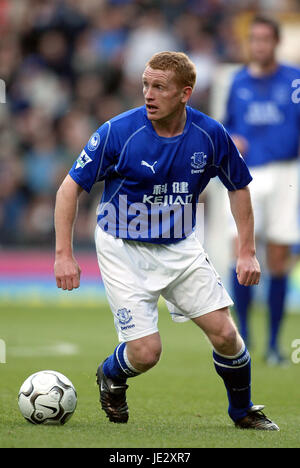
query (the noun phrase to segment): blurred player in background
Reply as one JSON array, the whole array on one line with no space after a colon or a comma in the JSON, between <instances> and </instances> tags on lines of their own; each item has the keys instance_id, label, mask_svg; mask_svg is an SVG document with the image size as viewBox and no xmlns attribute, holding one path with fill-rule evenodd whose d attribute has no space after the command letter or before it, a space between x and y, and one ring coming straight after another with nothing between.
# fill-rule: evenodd
<instances>
[{"instance_id":1,"label":"blurred player in background","mask_svg":"<svg viewBox=\"0 0 300 468\"><path fill-rule=\"evenodd\" d=\"M79 194L84 190L89 192L94 183L105 179L105 188L99 208L95 237L98 260L120 343L111 355L98 366L97 373L101 405L110 421L125 424L128 419L128 408L126 400L127 380L149 370L158 362L161 352L161 341L157 325L158 321L157 303L161 294L166 299L171 313L191 320L205 332L213 347L213 360L217 372L224 381L229 401L229 415L237 427L270 430L278 430L277 426L262 413L263 406L251 403L251 362L249 353L230 315L229 307L232 301L194 233L197 198L212 177L218 176L228 190L233 215L238 229L239 245L237 264L238 279L243 286L259 284L260 270L255 253L253 213L247 185L252 179L245 163L222 125L187 105L196 80L195 66L184 53L164 52L155 55L149 61L143 74L143 89L145 106L133 109L109 120L94 133L58 190L55 210L56 248L55 274L58 288L72 290L80 285L80 269L73 255L72 236ZM180 217L190 205L193 214L191 225L177 223ZM162 219L171 207L174 213L167 228Z\"/></svg>"},{"instance_id":2,"label":"blurred player in background","mask_svg":"<svg viewBox=\"0 0 300 468\"><path fill-rule=\"evenodd\" d=\"M250 26L249 43L250 63L237 72L232 83L227 104L225 126L250 169L253 177L251 192L257 236L265 242L266 264L270 275L268 289L269 325L269 336L266 354L267 361L271 364L279 364L285 362L279 348L279 335L285 308L290 260L290 247L299 240L298 223L298 165L300 114L300 106L292 101L292 84L295 79L300 77L300 69L278 63L276 59L276 51L280 38L279 24L265 17L256 17ZM249 346L248 313L252 300L253 288L246 288L238 282L235 272L233 272L233 293L242 336Z\"/></svg>"}]
</instances>

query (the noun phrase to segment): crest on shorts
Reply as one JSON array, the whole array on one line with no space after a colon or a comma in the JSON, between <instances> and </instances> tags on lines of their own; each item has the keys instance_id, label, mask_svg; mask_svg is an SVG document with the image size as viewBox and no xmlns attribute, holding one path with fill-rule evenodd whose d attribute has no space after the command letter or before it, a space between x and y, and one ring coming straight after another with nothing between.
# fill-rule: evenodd
<instances>
[{"instance_id":1,"label":"crest on shorts","mask_svg":"<svg viewBox=\"0 0 300 468\"><path fill-rule=\"evenodd\" d=\"M123 308L118 310L116 315L117 315L119 322L123 325L127 324L132 320L132 316L130 312L131 311L125 308Z\"/></svg>"},{"instance_id":2,"label":"crest on shorts","mask_svg":"<svg viewBox=\"0 0 300 468\"><path fill-rule=\"evenodd\" d=\"M192 163L191 161L191 166L195 169L203 169L207 163L207 155L203 152L195 152L191 157Z\"/></svg>"}]
</instances>

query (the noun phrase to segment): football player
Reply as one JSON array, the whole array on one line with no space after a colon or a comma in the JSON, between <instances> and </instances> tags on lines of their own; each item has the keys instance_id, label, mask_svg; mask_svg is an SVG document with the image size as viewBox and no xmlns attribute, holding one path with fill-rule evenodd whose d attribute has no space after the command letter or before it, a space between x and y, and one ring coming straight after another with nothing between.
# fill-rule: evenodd
<instances>
[{"instance_id":1,"label":"football player","mask_svg":"<svg viewBox=\"0 0 300 468\"><path fill-rule=\"evenodd\" d=\"M285 308L290 262L290 247L299 241L298 214L298 185L299 163L297 159L299 152L300 107L292 98L294 82L300 77L300 69L278 63L276 53L280 38L279 24L265 17L256 17L250 25L249 40L250 62L236 73L232 83L227 104L225 126L244 158L252 174L251 194L255 218L256 234L262 241L266 251L266 262L269 275L268 292L269 324L269 335L266 350L266 360L271 364L281 364L285 361L279 348L279 335ZM248 316L253 294L253 288L246 288L238 282L234 272L233 277L233 293L240 324L239 328L245 341L249 344Z\"/></svg>"},{"instance_id":2,"label":"football player","mask_svg":"<svg viewBox=\"0 0 300 468\"><path fill-rule=\"evenodd\" d=\"M163 52L154 55L147 64L142 77L142 82L145 105L128 111L107 121L93 134L58 190L55 211L56 245L55 275L58 288L72 290L80 285L80 268L73 255L72 238L79 196L82 190L89 192L94 184L101 180L105 180L105 188L99 205L95 238L99 265L120 342L111 355L102 361L97 371L101 405L110 421L120 423L128 422L128 408L126 400L127 380L147 371L158 363L161 352L161 340L158 328L158 300L161 295L165 298L172 314L180 318L192 320L207 336L213 347L213 361L217 372L224 382L229 400L228 414L238 427L271 430L278 430L277 426L264 415L261 405L253 405L250 394L251 362L249 353L230 314L231 300L195 233L196 206L199 195L212 177L218 176L228 190L232 211L237 227L239 239L237 266L237 279L244 287L259 284L260 268L256 257L252 209L248 186L252 176L227 132L221 124L187 105L196 80L195 66L185 54L176 52Z\"/></svg>"}]
</instances>

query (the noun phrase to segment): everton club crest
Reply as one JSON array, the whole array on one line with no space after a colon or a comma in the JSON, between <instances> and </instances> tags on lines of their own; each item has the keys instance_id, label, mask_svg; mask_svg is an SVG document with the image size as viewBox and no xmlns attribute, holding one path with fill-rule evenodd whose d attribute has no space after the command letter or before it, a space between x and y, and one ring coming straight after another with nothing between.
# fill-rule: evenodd
<instances>
[{"instance_id":1,"label":"everton club crest","mask_svg":"<svg viewBox=\"0 0 300 468\"><path fill-rule=\"evenodd\" d=\"M120 323L120 324L124 325L129 323L132 319L132 316L129 309L128 311L126 308L122 308L117 311L117 316Z\"/></svg>"},{"instance_id":2,"label":"everton club crest","mask_svg":"<svg viewBox=\"0 0 300 468\"><path fill-rule=\"evenodd\" d=\"M191 157L191 167L193 168L191 171L192 175L194 173L200 173L204 172L204 167L206 166L207 162L207 155L203 152L195 152Z\"/></svg>"}]
</instances>

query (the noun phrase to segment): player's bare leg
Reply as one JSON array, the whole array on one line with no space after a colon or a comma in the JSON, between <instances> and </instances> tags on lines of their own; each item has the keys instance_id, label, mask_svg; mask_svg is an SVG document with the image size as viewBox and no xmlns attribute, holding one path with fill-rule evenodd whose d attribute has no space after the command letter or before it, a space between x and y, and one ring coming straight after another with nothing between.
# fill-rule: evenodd
<instances>
[{"instance_id":1,"label":"player's bare leg","mask_svg":"<svg viewBox=\"0 0 300 468\"><path fill-rule=\"evenodd\" d=\"M161 339L158 332L153 334L134 340L127 342L127 355L130 362L136 370L137 369L140 373L145 372L156 365L159 360L161 354L162 348Z\"/></svg>"},{"instance_id":2,"label":"player's bare leg","mask_svg":"<svg viewBox=\"0 0 300 468\"><path fill-rule=\"evenodd\" d=\"M204 315L193 319L193 320L203 331L206 335L216 351L222 354L230 356L235 355L240 351L243 345L243 341L231 316L229 309L227 307Z\"/></svg>"},{"instance_id":3,"label":"player's bare leg","mask_svg":"<svg viewBox=\"0 0 300 468\"><path fill-rule=\"evenodd\" d=\"M104 411L111 422L120 423L127 423L129 416L128 406L126 400L126 390L129 388L126 382L128 377L133 377L145 372L151 368L158 362L161 352L161 342L159 332L132 341L124 342L117 346L113 354L100 364L97 370L97 382L99 386L100 398L101 406Z\"/></svg>"},{"instance_id":4,"label":"player's bare leg","mask_svg":"<svg viewBox=\"0 0 300 468\"><path fill-rule=\"evenodd\" d=\"M228 413L231 418L237 427L248 429L271 430L279 430L278 426L266 417L262 412L263 406L258 404L254 406L251 400L251 361L249 353L235 325L228 308L226 307L193 319L193 320L204 332L212 344L214 349L213 354L214 365L219 376L223 379L227 392L229 403Z\"/></svg>"},{"instance_id":5,"label":"player's bare leg","mask_svg":"<svg viewBox=\"0 0 300 468\"><path fill-rule=\"evenodd\" d=\"M268 269L271 274L275 276L281 276L287 274L289 270L290 264L290 246L288 245L277 244L269 242L267 244L267 261Z\"/></svg>"}]
</instances>

